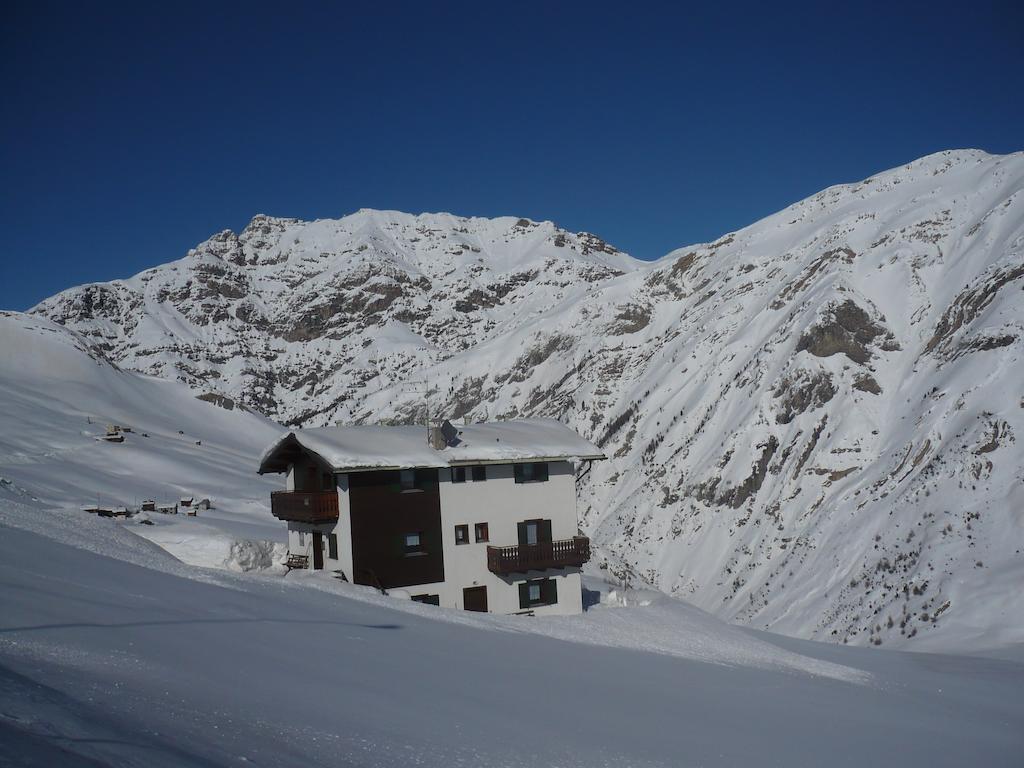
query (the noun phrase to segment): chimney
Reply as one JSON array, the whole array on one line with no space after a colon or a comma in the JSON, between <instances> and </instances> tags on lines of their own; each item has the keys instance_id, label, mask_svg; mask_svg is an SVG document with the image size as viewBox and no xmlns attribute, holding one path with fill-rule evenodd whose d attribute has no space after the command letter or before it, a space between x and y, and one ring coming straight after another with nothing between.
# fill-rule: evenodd
<instances>
[{"instance_id":1,"label":"chimney","mask_svg":"<svg viewBox=\"0 0 1024 768\"><path fill-rule=\"evenodd\" d=\"M436 450L442 450L448 446L444 436L441 426L430 426L428 429L428 443L430 447Z\"/></svg>"},{"instance_id":2,"label":"chimney","mask_svg":"<svg viewBox=\"0 0 1024 768\"><path fill-rule=\"evenodd\" d=\"M429 427L428 434L428 442L430 446L436 450L441 450L459 444L458 429L446 419L439 425Z\"/></svg>"}]
</instances>

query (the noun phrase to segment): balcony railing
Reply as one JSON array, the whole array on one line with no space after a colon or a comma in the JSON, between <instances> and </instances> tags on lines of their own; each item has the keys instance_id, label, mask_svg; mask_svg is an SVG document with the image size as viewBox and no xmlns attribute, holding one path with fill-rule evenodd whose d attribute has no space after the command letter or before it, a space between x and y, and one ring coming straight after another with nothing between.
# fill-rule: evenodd
<instances>
[{"instance_id":1,"label":"balcony railing","mask_svg":"<svg viewBox=\"0 0 1024 768\"><path fill-rule=\"evenodd\" d=\"M334 522L339 518L338 496L336 491L318 491L314 492L298 491L279 491L271 493L271 502L272 514L279 519L290 521L311 523Z\"/></svg>"},{"instance_id":2,"label":"balcony railing","mask_svg":"<svg viewBox=\"0 0 1024 768\"><path fill-rule=\"evenodd\" d=\"M498 547L487 546L487 559L488 569L495 574L505 574L571 566L581 566L590 559L590 540L584 536L577 536L570 539L526 545Z\"/></svg>"}]
</instances>

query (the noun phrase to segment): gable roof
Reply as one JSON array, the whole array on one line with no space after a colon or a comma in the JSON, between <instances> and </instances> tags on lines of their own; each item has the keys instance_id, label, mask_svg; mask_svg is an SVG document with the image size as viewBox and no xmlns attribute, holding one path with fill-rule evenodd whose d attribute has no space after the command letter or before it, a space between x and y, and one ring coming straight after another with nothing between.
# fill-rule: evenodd
<instances>
[{"instance_id":1,"label":"gable roof","mask_svg":"<svg viewBox=\"0 0 1024 768\"><path fill-rule=\"evenodd\" d=\"M334 471L350 471L423 467L442 467L460 464L489 463L510 463L540 460L586 459L591 460L606 458L598 448L555 419L520 419L458 426L449 431L447 444L440 448L430 447L426 427L365 425L324 427L294 430L276 441L261 455L259 473L284 472L299 451L312 452Z\"/></svg>"}]
</instances>

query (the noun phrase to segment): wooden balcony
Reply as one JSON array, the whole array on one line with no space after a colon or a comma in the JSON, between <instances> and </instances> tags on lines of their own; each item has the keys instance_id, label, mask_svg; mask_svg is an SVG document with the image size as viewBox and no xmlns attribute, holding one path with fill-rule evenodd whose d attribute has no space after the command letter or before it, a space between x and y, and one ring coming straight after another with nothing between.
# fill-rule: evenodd
<instances>
[{"instance_id":1,"label":"wooden balcony","mask_svg":"<svg viewBox=\"0 0 1024 768\"><path fill-rule=\"evenodd\" d=\"M312 523L336 522L339 517L338 495L336 491L317 491L313 492L297 491L279 491L271 493L271 502L272 514L279 519L289 521Z\"/></svg>"},{"instance_id":2,"label":"wooden balcony","mask_svg":"<svg viewBox=\"0 0 1024 768\"><path fill-rule=\"evenodd\" d=\"M577 536L570 539L526 545L498 547L487 546L487 564L490 571L498 575L571 566L580 567L590 559L590 548L589 539L584 536Z\"/></svg>"}]
</instances>

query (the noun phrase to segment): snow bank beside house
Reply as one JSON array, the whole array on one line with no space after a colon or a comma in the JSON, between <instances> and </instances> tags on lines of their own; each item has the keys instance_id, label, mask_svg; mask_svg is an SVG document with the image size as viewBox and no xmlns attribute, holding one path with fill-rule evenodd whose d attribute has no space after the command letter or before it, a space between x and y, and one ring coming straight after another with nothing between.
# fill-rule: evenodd
<instances>
[{"instance_id":1,"label":"snow bank beside house","mask_svg":"<svg viewBox=\"0 0 1024 768\"><path fill-rule=\"evenodd\" d=\"M238 572L271 571L283 574L285 570L283 564L287 556L287 542L279 524L268 523L265 528L248 523L240 525L218 518L204 517L199 519L182 515L169 516L149 513L123 523L134 533L156 544L184 563L205 568L221 568ZM261 535L267 538L256 538Z\"/></svg>"}]
</instances>

